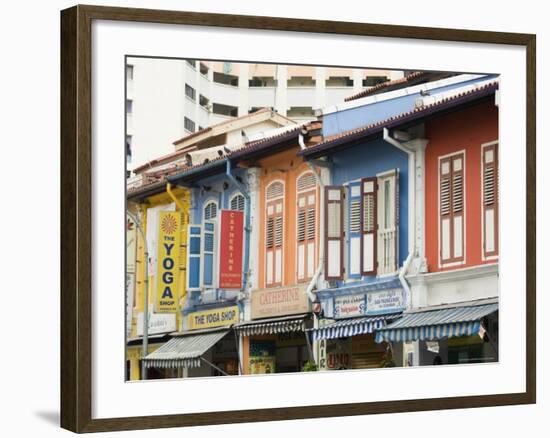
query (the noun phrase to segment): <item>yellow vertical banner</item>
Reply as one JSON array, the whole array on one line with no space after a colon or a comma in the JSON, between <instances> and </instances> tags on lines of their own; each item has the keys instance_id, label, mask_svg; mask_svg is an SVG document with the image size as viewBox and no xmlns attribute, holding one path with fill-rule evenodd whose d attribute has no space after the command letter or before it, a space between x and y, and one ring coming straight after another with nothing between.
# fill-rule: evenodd
<instances>
[{"instance_id":1,"label":"yellow vertical banner","mask_svg":"<svg viewBox=\"0 0 550 438\"><path fill-rule=\"evenodd\" d=\"M180 242L181 212L161 211L159 215L158 254L157 261L155 313L173 313L177 311L178 295L178 286Z\"/></svg>"}]
</instances>

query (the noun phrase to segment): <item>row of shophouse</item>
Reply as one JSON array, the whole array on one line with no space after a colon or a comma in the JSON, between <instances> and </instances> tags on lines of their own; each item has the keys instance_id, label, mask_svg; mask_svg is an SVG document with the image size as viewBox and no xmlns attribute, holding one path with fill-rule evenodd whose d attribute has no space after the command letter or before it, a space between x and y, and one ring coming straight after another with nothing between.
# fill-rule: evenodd
<instances>
[{"instance_id":1,"label":"row of shophouse","mask_svg":"<svg viewBox=\"0 0 550 438\"><path fill-rule=\"evenodd\" d=\"M127 184L127 380L138 380L146 368L148 378L189 377L428 365L490 362L498 360L498 201L498 77L489 75L449 75L419 72L380 85L318 112L317 121L299 124L267 109L206 128L174 142L175 151L137 168ZM148 344L146 358L143 352L144 298L148 297Z\"/></svg>"}]
</instances>

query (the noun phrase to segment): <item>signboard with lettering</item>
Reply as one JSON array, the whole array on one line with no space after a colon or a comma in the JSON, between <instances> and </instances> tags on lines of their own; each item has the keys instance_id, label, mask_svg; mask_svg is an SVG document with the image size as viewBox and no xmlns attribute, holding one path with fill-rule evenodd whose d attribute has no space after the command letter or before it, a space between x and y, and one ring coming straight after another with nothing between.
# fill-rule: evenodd
<instances>
[{"instance_id":1,"label":"signboard with lettering","mask_svg":"<svg viewBox=\"0 0 550 438\"><path fill-rule=\"evenodd\" d=\"M169 333L176 331L176 313L168 314L163 314L153 313L149 315L148 324L148 334L150 335L154 334ZM139 313L137 320L137 336L143 336L143 313Z\"/></svg>"},{"instance_id":2,"label":"signboard with lettering","mask_svg":"<svg viewBox=\"0 0 550 438\"><path fill-rule=\"evenodd\" d=\"M334 318L346 318L365 315L366 311L366 302L365 295L348 295L344 296L334 297Z\"/></svg>"},{"instance_id":3,"label":"signboard with lettering","mask_svg":"<svg viewBox=\"0 0 550 438\"><path fill-rule=\"evenodd\" d=\"M180 252L180 236L181 214L177 212L167 211L160 211L159 216L158 251L156 277L156 287L155 312L160 313L171 313L177 311L178 293L179 256Z\"/></svg>"},{"instance_id":4,"label":"signboard with lettering","mask_svg":"<svg viewBox=\"0 0 550 438\"><path fill-rule=\"evenodd\" d=\"M219 287L223 289L242 289L243 251L243 247L244 215L242 211L225 210L221 210L220 215L219 263Z\"/></svg>"},{"instance_id":5,"label":"signboard with lettering","mask_svg":"<svg viewBox=\"0 0 550 438\"><path fill-rule=\"evenodd\" d=\"M395 289L391 289L374 292L369 292L367 295L367 314L378 314L396 312L403 310L405 308L404 295L404 290L400 288Z\"/></svg>"},{"instance_id":6,"label":"signboard with lettering","mask_svg":"<svg viewBox=\"0 0 550 438\"><path fill-rule=\"evenodd\" d=\"M266 374L275 373L276 351L276 345L275 341L250 341L249 348L249 374Z\"/></svg>"},{"instance_id":7,"label":"signboard with lettering","mask_svg":"<svg viewBox=\"0 0 550 438\"><path fill-rule=\"evenodd\" d=\"M252 319L306 313L310 310L306 290L307 285L297 285L295 286L269 289L253 291L251 295L251 315Z\"/></svg>"},{"instance_id":8,"label":"signboard with lettering","mask_svg":"<svg viewBox=\"0 0 550 438\"><path fill-rule=\"evenodd\" d=\"M347 338L345 339L334 339L330 340L324 339L319 340L318 344L319 350L319 368L322 370L335 370L350 369L352 364L351 363L352 349L351 338Z\"/></svg>"},{"instance_id":9,"label":"signboard with lettering","mask_svg":"<svg viewBox=\"0 0 550 438\"><path fill-rule=\"evenodd\" d=\"M239 314L238 305L226 307L206 310L204 311L195 312L188 314L188 330L226 326L235 323L239 322Z\"/></svg>"}]
</instances>

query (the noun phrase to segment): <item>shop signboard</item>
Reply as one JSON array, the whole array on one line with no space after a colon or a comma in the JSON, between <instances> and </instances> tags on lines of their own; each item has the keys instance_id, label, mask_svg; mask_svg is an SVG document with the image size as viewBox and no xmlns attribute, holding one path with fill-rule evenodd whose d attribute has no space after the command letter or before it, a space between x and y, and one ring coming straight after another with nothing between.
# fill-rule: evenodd
<instances>
[{"instance_id":1,"label":"shop signboard","mask_svg":"<svg viewBox=\"0 0 550 438\"><path fill-rule=\"evenodd\" d=\"M334 370L351 369L352 363L352 355L351 338L345 339L330 339L332 340L322 339L319 342L319 368L322 370Z\"/></svg>"},{"instance_id":2,"label":"shop signboard","mask_svg":"<svg viewBox=\"0 0 550 438\"><path fill-rule=\"evenodd\" d=\"M367 314L379 314L397 312L402 311L405 307L404 290L400 288L391 289L373 292L369 292L367 295Z\"/></svg>"},{"instance_id":3,"label":"shop signboard","mask_svg":"<svg viewBox=\"0 0 550 438\"><path fill-rule=\"evenodd\" d=\"M176 331L176 313L168 314L151 313L148 319L148 333L149 335L166 333L170 333ZM143 336L143 312L138 314L137 323L137 336Z\"/></svg>"},{"instance_id":4,"label":"shop signboard","mask_svg":"<svg viewBox=\"0 0 550 438\"><path fill-rule=\"evenodd\" d=\"M207 328L212 328L226 326L239 322L239 310L237 305L231 306L189 313L187 318L187 326L188 330Z\"/></svg>"},{"instance_id":5,"label":"shop signboard","mask_svg":"<svg viewBox=\"0 0 550 438\"><path fill-rule=\"evenodd\" d=\"M295 286L258 290L252 292L251 299L251 315L252 319L307 313L310 309L310 304L306 292L307 285L297 285Z\"/></svg>"},{"instance_id":6,"label":"shop signboard","mask_svg":"<svg viewBox=\"0 0 550 438\"><path fill-rule=\"evenodd\" d=\"M223 289L242 289L243 254L243 245L244 217L243 211L225 210L221 210L220 219L219 259L219 287Z\"/></svg>"},{"instance_id":7,"label":"shop signboard","mask_svg":"<svg viewBox=\"0 0 550 438\"><path fill-rule=\"evenodd\" d=\"M334 300L334 318L347 318L365 315L366 313L366 299L364 294L360 295L350 295L335 297Z\"/></svg>"},{"instance_id":8,"label":"shop signboard","mask_svg":"<svg viewBox=\"0 0 550 438\"><path fill-rule=\"evenodd\" d=\"M250 341L249 354L249 370L250 374L266 374L275 373L276 349L276 341Z\"/></svg>"},{"instance_id":9,"label":"shop signboard","mask_svg":"<svg viewBox=\"0 0 550 438\"><path fill-rule=\"evenodd\" d=\"M180 237L181 213L170 211L160 211L159 216L158 245L158 251L156 277L157 277L156 286L155 313L173 313L177 311L178 293L179 256L180 252Z\"/></svg>"}]
</instances>

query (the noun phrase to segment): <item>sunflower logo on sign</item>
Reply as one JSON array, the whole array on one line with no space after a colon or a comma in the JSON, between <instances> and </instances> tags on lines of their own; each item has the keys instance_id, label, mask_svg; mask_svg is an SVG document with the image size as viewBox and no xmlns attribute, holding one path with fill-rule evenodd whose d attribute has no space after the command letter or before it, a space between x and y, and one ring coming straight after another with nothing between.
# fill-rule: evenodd
<instances>
[{"instance_id":1,"label":"sunflower logo on sign","mask_svg":"<svg viewBox=\"0 0 550 438\"><path fill-rule=\"evenodd\" d=\"M167 215L162 219L161 226L162 231L167 234L172 234L176 231L177 227L177 222L174 216L170 215Z\"/></svg>"}]
</instances>

